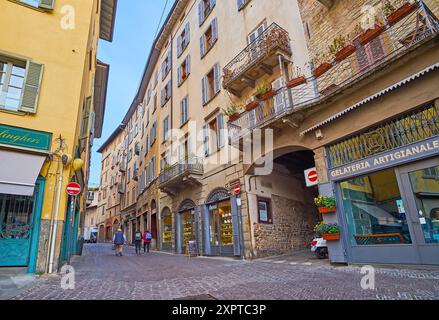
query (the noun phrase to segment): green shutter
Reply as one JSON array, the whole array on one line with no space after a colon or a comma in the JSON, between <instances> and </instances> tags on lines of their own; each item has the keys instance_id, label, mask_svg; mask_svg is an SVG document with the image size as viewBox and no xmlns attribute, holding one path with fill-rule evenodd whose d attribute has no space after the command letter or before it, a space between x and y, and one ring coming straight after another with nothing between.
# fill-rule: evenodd
<instances>
[{"instance_id":1,"label":"green shutter","mask_svg":"<svg viewBox=\"0 0 439 320\"><path fill-rule=\"evenodd\" d=\"M39 7L42 8L50 10L54 10L55 0L39 0Z\"/></svg>"},{"instance_id":2,"label":"green shutter","mask_svg":"<svg viewBox=\"0 0 439 320\"><path fill-rule=\"evenodd\" d=\"M43 70L43 65L28 61L26 68L26 75L22 95L21 102L19 110L25 112L36 113L37 106L41 83Z\"/></svg>"}]
</instances>

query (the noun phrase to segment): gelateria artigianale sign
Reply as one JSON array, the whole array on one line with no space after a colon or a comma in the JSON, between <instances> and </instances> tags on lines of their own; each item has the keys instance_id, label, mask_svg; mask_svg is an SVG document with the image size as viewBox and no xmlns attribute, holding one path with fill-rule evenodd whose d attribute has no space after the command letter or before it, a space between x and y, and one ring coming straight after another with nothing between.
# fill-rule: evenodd
<instances>
[{"instance_id":1,"label":"gelateria artigianale sign","mask_svg":"<svg viewBox=\"0 0 439 320\"><path fill-rule=\"evenodd\" d=\"M49 151L50 150L51 140L52 135L49 133L38 131L31 130L23 128L14 127L0 124L0 144L30 149Z\"/></svg>"},{"instance_id":2,"label":"gelateria artigianale sign","mask_svg":"<svg viewBox=\"0 0 439 320\"><path fill-rule=\"evenodd\" d=\"M402 163L423 158L430 155L439 154L439 136L431 139L408 146L407 146L366 159L330 170L330 176L332 180L337 180L347 177L359 175L371 171L385 168Z\"/></svg>"}]
</instances>

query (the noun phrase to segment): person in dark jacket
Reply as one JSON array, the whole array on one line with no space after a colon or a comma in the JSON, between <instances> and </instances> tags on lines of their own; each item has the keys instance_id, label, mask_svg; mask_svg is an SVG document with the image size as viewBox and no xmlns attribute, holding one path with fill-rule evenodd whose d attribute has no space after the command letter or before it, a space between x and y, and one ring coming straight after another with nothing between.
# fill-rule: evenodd
<instances>
[{"instance_id":1,"label":"person in dark jacket","mask_svg":"<svg viewBox=\"0 0 439 320\"><path fill-rule=\"evenodd\" d=\"M113 243L115 246L116 256L122 256L123 246L126 242L126 237L125 235L120 228L119 228L113 237Z\"/></svg>"},{"instance_id":2,"label":"person in dark jacket","mask_svg":"<svg viewBox=\"0 0 439 320\"><path fill-rule=\"evenodd\" d=\"M149 253L150 249L150 245L152 240L152 235L150 231L148 230L147 229L144 233L143 237L144 243L144 253Z\"/></svg>"},{"instance_id":3,"label":"person in dark jacket","mask_svg":"<svg viewBox=\"0 0 439 320\"><path fill-rule=\"evenodd\" d=\"M141 254L141 249L142 233L141 234L140 230L136 230L135 235L134 233L135 240L135 246L136 254L139 255Z\"/></svg>"}]
</instances>

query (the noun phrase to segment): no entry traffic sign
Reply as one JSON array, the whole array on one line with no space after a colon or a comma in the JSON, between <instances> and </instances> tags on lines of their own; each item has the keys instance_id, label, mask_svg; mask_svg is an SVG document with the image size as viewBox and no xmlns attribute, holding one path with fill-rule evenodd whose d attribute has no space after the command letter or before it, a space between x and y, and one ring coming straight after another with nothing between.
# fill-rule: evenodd
<instances>
[{"instance_id":1,"label":"no entry traffic sign","mask_svg":"<svg viewBox=\"0 0 439 320\"><path fill-rule=\"evenodd\" d=\"M305 178L307 187L318 185L318 177L316 168L315 167L304 171L305 175Z\"/></svg>"},{"instance_id":2,"label":"no entry traffic sign","mask_svg":"<svg viewBox=\"0 0 439 320\"><path fill-rule=\"evenodd\" d=\"M233 188L233 195L237 196L238 195L241 193L241 186L239 185L235 185Z\"/></svg>"},{"instance_id":3,"label":"no entry traffic sign","mask_svg":"<svg viewBox=\"0 0 439 320\"><path fill-rule=\"evenodd\" d=\"M69 183L66 188L66 190L67 194L72 196L76 196L81 193L81 186L77 183L72 182L74 183Z\"/></svg>"}]
</instances>

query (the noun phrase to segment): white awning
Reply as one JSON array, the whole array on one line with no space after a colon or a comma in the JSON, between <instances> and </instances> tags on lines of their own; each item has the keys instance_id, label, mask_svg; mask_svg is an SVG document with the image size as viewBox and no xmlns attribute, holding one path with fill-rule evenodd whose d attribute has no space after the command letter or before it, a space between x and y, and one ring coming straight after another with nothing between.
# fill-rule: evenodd
<instances>
[{"instance_id":1,"label":"white awning","mask_svg":"<svg viewBox=\"0 0 439 320\"><path fill-rule=\"evenodd\" d=\"M25 153L21 153L12 151L0 150L0 194L7 194L29 196L33 196L36 181L46 157L45 155L37 155Z\"/></svg>"},{"instance_id":2,"label":"white awning","mask_svg":"<svg viewBox=\"0 0 439 320\"><path fill-rule=\"evenodd\" d=\"M389 226L400 227L402 223L399 223L397 218L396 218L392 215L384 210L374 205L365 204L361 203L353 203L356 207L366 212L377 219L379 224Z\"/></svg>"}]
</instances>

